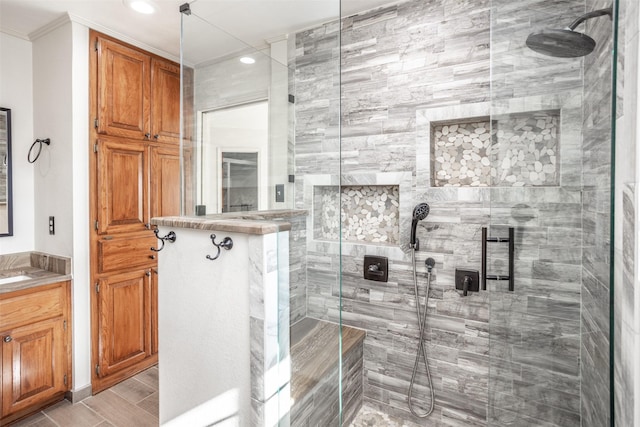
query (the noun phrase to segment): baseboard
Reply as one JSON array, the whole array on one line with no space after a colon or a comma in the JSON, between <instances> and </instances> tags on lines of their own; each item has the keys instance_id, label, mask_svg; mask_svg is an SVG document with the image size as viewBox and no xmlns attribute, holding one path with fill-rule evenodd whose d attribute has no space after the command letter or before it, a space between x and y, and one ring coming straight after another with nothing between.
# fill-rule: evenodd
<instances>
[{"instance_id":1,"label":"baseboard","mask_svg":"<svg viewBox=\"0 0 640 427\"><path fill-rule=\"evenodd\" d=\"M65 398L74 404L79 402L91 396L92 396L92 386L93 385L89 384L79 389L74 391L69 391L65 394Z\"/></svg>"}]
</instances>

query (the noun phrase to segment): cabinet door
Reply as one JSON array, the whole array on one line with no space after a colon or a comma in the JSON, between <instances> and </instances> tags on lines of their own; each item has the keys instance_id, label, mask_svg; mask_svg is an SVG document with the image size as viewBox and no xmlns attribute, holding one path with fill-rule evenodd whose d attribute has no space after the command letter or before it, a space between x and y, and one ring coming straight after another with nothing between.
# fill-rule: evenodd
<instances>
[{"instance_id":1,"label":"cabinet door","mask_svg":"<svg viewBox=\"0 0 640 427\"><path fill-rule=\"evenodd\" d=\"M98 141L97 159L98 229L99 234L143 231L149 228L148 199L148 148L145 144L132 142L102 139Z\"/></svg>"},{"instance_id":2,"label":"cabinet door","mask_svg":"<svg viewBox=\"0 0 640 427\"><path fill-rule=\"evenodd\" d=\"M152 354L158 354L158 272L157 268L152 269L151 284L151 350Z\"/></svg>"},{"instance_id":3,"label":"cabinet door","mask_svg":"<svg viewBox=\"0 0 640 427\"><path fill-rule=\"evenodd\" d=\"M165 61L153 58L152 62L151 85L152 89L151 108L151 135L154 140L160 142L179 143L180 131L180 69L178 65Z\"/></svg>"},{"instance_id":4,"label":"cabinet door","mask_svg":"<svg viewBox=\"0 0 640 427\"><path fill-rule=\"evenodd\" d=\"M151 217L180 215L180 161L178 148L151 147L151 203Z\"/></svg>"},{"instance_id":5,"label":"cabinet door","mask_svg":"<svg viewBox=\"0 0 640 427\"><path fill-rule=\"evenodd\" d=\"M150 270L114 275L107 278L99 280L98 296L99 324L100 368L99 373L100 377L104 377L140 362L151 354L150 317Z\"/></svg>"},{"instance_id":6,"label":"cabinet door","mask_svg":"<svg viewBox=\"0 0 640 427\"><path fill-rule=\"evenodd\" d=\"M66 391L65 378L67 366L63 317L49 320L14 329L8 333L2 334L2 369L3 389L2 410L3 416L37 405L55 397L55 395Z\"/></svg>"},{"instance_id":7,"label":"cabinet door","mask_svg":"<svg viewBox=\"0 0 640 427\"><path fill-rule=\"evenodd\" d=\"M97 133L130 138L140 140L149 136L150 128L149 120L150 108L150 56L139 51L102 37L98 37L97 52L98 89L97 94L98 120Z\"/></svg>"}]
</instances>

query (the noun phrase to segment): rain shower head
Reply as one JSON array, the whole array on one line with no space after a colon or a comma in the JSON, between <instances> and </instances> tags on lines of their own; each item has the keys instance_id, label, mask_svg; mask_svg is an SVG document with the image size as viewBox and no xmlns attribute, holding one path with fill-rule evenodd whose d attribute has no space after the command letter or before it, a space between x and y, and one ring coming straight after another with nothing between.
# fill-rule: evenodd
<instances>
[{"instance_id":1,"label":"rain shower head","mask_svg":"<svg viewBox=\"0 0 640 427\"><path fill-rule=\"evenodd\" d=\"M526 45L531 49L544 55L556 57L571 58L584 56L590 54L594 49L597 43L592 38L584 34L568 29L550 29L534 33L529 35L526 41Z\"/></svg>"},{"instance_id":2,"label":"rain shower head","mask_svg":"<svg viewBox=\"0 0 640 427\"><path fill-rule=\"evenodd\" d=\"M530 34L526 41L526 45L531 49L539 53L549 56L567 58L581 57L590 54L594 49L596 45L595 40L585 34L575 31L576 27L586 20L605 15L612 16L612 7L604 9L598 10L584 14L575 20L566 29L549 29Z\"/></svg>"}]
</instances>

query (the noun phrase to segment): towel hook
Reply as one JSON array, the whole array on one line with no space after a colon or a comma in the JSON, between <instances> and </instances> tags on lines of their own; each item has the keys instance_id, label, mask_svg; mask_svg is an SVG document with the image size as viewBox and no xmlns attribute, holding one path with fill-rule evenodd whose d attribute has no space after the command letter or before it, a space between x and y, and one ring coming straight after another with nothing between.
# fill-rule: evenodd
<instances>
[{"instance_id":1,"label":"towel hook","mask_svg":"<svg viewBox=\"0 0 640 427\"><path fill-rule=\"evenodd\" d=\"M230 237L226 237L221 241L223 242L217 243L215 242L216 236L215 234L211 234L210 237L214 246L216 246L218 250L217 254L215 256L207 255L206 256L207 259L211 260L215 260L219 257L221 252L221 248L223 248L227 250L231 250L233 246L233 242L231 238Z\"/></svg>"},{"instance_id":2,"label":"towel hook","mask_svg":"<svg viewBox=\"0 0 640 427\"><path fill-rule=\"evenodd\" d=\"M34 163L39 157L41 153L42 149L42 145L45 144L49 146L51 142L49 137L45 139L36 139L31 146L28 153L28 162L30 163ZM34 158L32 160L32 153L36 144L38 144L38 148L37 153L36 153Z\"/></svg>"},{"instance_id":3,"label":"towel hook","mask_svg":"<svg viewBox=\"0 0 640 427\"><path fill-rule=\"evenodd\" d=\"M163 250L165 243L165 241L169 241L173 244L176 240L176 235L174 231L170 231L166 236L162 237L159 236L159 229L155 227L154 232L154 233L158 239L162 242L161 247L157 249L153 247L150 248L152 251L159 252Z\"/></svg>"}]
</instances>

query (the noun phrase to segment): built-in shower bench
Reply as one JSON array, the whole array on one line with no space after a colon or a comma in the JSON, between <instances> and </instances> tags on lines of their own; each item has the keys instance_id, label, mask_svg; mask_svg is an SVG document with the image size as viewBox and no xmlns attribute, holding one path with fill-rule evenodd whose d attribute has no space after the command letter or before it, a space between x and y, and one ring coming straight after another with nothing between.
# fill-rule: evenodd
<instances>
[{"instance_id":1,"label":"built-in shower bench","mask_svg":"<svg viewBox=\"0 0 640 427\"><path fill-rule=\"evenodd\" d=\"M291 426L338 425L339 416L339 369L340 365L339 354L339 325L311 318L305 318L291 326L291 358L292 362L291 395L293 402L291 413ZM363 344L366 333L360 329L342 326L342 361L343 365L342 380L343 414L343 425L348 425L355 416L362 404L363 364Z\"/></svg>"}]
</instances>

